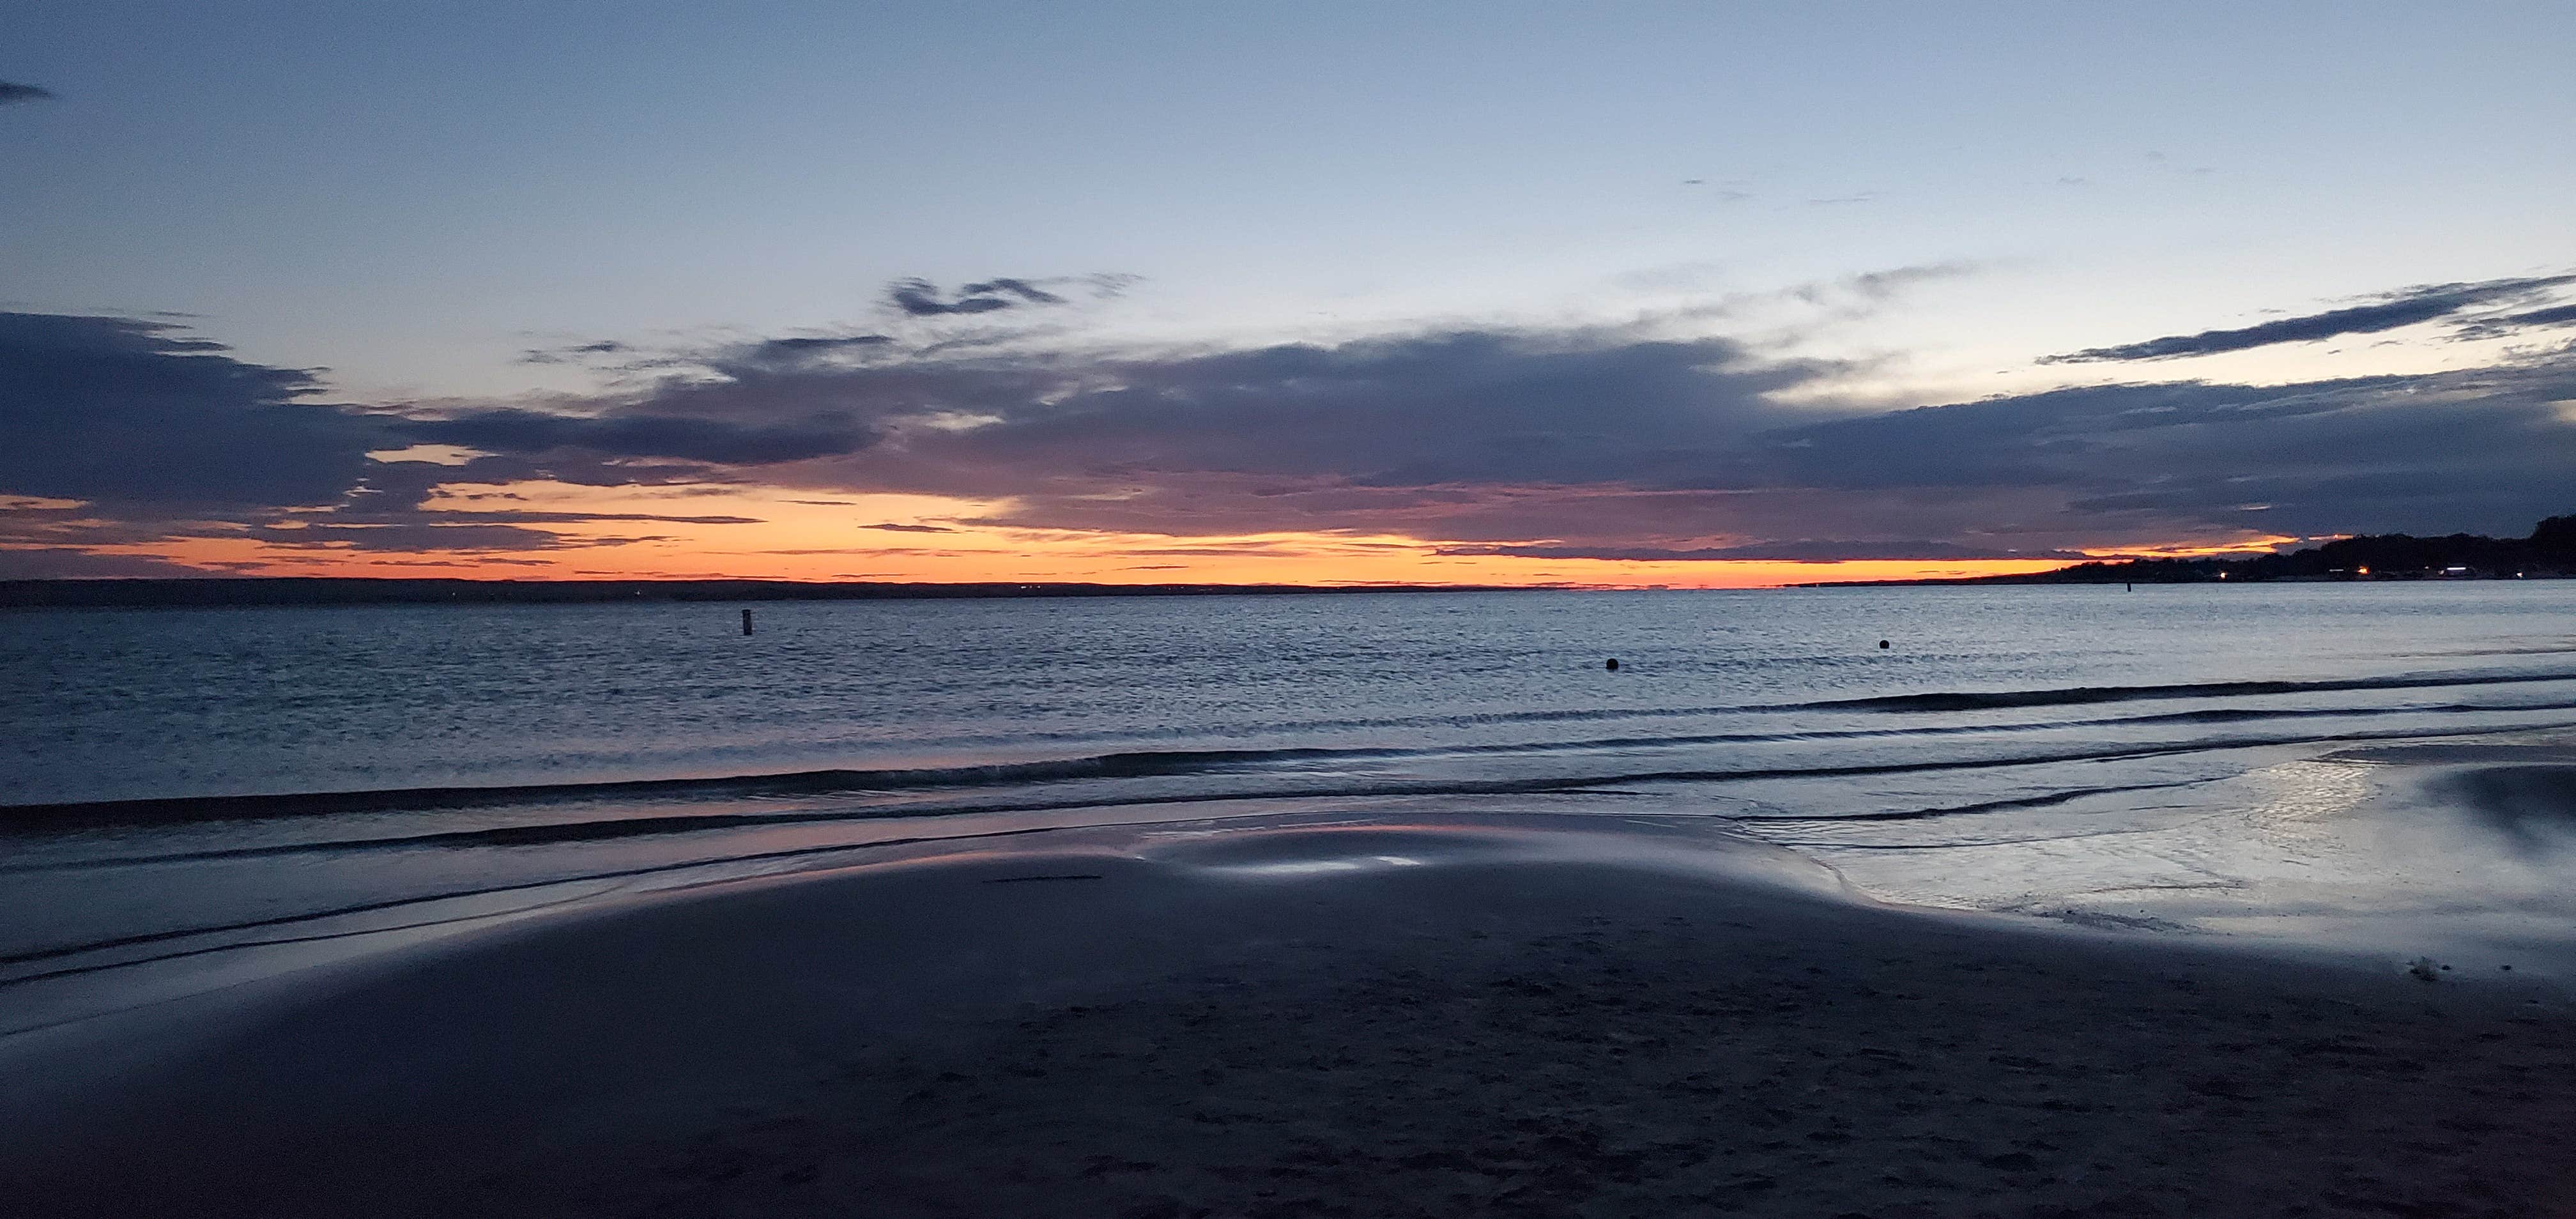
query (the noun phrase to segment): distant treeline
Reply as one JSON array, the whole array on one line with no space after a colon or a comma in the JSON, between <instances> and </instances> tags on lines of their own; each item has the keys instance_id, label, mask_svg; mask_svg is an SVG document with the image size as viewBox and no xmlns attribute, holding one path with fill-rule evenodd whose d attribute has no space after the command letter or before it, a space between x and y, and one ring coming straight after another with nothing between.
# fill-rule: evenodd
<instances>
[{"instance_id":1,"label":"distant treeline","mask_svg":"<svg viewBox=\"0 0 2576 1219\"><path fill-rule=\"evenodd\" d=\"M502 580L274 577L24 580L0 581L0 607L317 606L366 604L691 602L718 601L957 599L1052 597L1322 594L1426 590L1418 586L1326 586L1187 584L802 582L745 580L522 581ZM1502 591L1481 586L1444 586L1445 591Z\"/></svg>"},{"instance_id":2,"label":"distant treeline","mask_svg":"<svg viewBox=\"0 0 2576 1219\"><path fill-rule=\"evenodd\" d=\"M1925 583L2166 583L2232 581L2422 579L2431 578L2532 578L2576 576L2576 514L2543 519L2528 538L2498 538L2467 534L2427 537L2398 534L2350 537L2286 553L2239 557L2167 558L2085 563L2039 573Z\"/></svg>"}]
</instances>

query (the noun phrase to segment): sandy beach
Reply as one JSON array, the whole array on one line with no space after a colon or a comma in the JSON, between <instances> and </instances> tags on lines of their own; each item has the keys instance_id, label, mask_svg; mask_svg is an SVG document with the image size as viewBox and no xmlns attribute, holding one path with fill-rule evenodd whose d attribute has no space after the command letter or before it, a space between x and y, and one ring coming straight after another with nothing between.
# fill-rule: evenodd
<instances>
[{"instance_id":1,"label":"sandy beach","mask_svg":"<svg viewBox=\"0 0 2576 1219\"><path fill-rule=\"evenodd\" d=\"M16 1215L1038 1215L2554 1215L2576 1210L2576 1164L2563 1139L2576 1114L2576 1016L2551 986L2279 958L1864 902L1794 855L1728 838L1542 832L1450 822L1038 842L991 854L930 854L816 877L739 883L460 939L160 1013L118 1035L160 1058L117 1082L8 1104L4 1169Z\"/></svg>"}]
</instances>

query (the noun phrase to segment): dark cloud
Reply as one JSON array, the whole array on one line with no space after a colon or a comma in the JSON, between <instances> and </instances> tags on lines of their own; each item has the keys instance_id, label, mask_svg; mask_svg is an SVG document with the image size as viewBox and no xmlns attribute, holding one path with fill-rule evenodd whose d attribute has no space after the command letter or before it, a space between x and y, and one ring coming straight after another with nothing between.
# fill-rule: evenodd
<instances>
[{"instance_id":1,"label":"dark cloud","mask_svg":"<svg viewBox=\"0 0 2576 1219\"><path fill-rule=\"evenodd\" d=\"M1025 302L1033 304L1064 304L1064 298L1034 286L1026 280L1015 278L997 278L983 282L964 285L960 289L960 295L967 297L1000 294L1015 296Z\"/></svg>"},{"instance_id":2,"label":"dark cloud","mask_svg":"<svg viewBox=\"0 0 2576 1219\"><path fill-rule=\"evenodd\" d=\"M619 544L639 539L574 536L544 526L628 522L716 525L761 523L745 516L519 511L460 513L437 491L441 484L547 478L604 485L726 481L759 464L850 452L873 434L826 410L800 420L743 422L625 412L603 419L515 409L471 410L438 418L410 418L305 400L318 388L310 372L251 364L165 320L0 313L0 545L54 569L110 574L142 570L119 556L81 558L93 547L152 543L176 537L248 537L279 545L375 550L524 550ZM483 453L461 466L370 460L366 454L424 442L450 443Z\"/></svg>"},{"instance_id":3,"label":"dark cloud","mask_svg":"<svg viewBox=\"0 0 2576 1219\"><path fill-rule=\"evenodd\" d=\"M954 297L947 297L935 284L919 278L896 281L887 288L888 300L903 313L916 317L985 313L1031 305L1061 305L1066 299L1025 279L1002 277L962 286Z\"/></svg>"},{"instance_id":4,"label":"dark cloud","mask_svg":"<svg viewBox=\"0 0 2576 1219\"><path fill-rule=\"evenodd\" d=\"M0 492L159 507L323 505L338 500L369 468L366 451L397 446L381 420L304 399L319 387L310 372L237 361L220 344L184 335L174 323L114 317L0 313Z\"/></svg>"},{"instance_id":5,"label":"dark cloud","mask_svg":"<svg viewBox=\"0 0 2576 1219\"><path fill-rule=\"evenodd\" d=\"M2550 327L2576 324L2576 304L2571 304L2506 316L2495 321L2512 328L2533 327Z\"/></svg>"},{"instance_id":6,"label":"dark cloud","mask_svg":"<svg viewBox=\"0 0 2576 1219\"><path fill-rule=\"evenodd\" d=\"M613 340L602 340L553 348L533 348L523 352L518 362L529 364L560 364L585 363L596 357L629 353L634 349L625 343Z\"/></svg>"},{"instance_id":7,"label":"dark cloud","mask_svg":"<svg viewBox=\"0 0 2576 1219\"><path fill-rule=\"evenodd\" d=\"M0 579L70 579L203 576L207 571L144 555L94 551L84 547L46 546L18 548L0 548Z\"/></svg>"},{"instance_id":8,"label":"dark cloud","mask_svg":"<svg viewBox=\"0 0 2576 1219\"><path fill-rule=\"evenodd\" d=\"M875 523L859 526L866 529L893 532L935 534L950 533L957 532L952 528L939 526L898 523Z\"/></svg>"},{"instance_id":9,"label":"dark cloud","mask_svg":"<svg viewBox=\"0 0 2576 1219\"><path fill-rule=\"evenodd\" d=\"M405 570L418 568L471 569L484 568L496 565L539 567L549 567L555 565L552 560L513 558L490 554L476 554L466 559L425 559L415 558L366 560L367 565ZM600 576L624 576L632 573L593 571L580 574Z\"/></svg>"},{"instance_id":10,"label":"dark cloud","mask_svg":"<svg viewBox=\"0 0 2576 1219\"><path fill-rule=\"evenodd\" d=\"M2555 403L2576 392L2576 362L2564 360L2523 367L2264 387L2195 383L2076 389L1895 413L1789 430L1770 437L1780 476L1865 497L1932 492L1998 508L2011 491L2040 492L2064 545L2209 534L2220 529L2287 535L2389 531L2518 533L2576 498L2576 426ZM1986 527L2010 518L1996 511Z\"/></svg>"},{"instance_id":11,"label":"dark cloud","mask_svg":"<svg viewBox=\"0 0 2576 1219\"><path fill-rule=\"evenodd\" d=\"M5 105L53 99L56 95L45 88L16 82L0 81L0 105Z\"/></svg>"},{"instance_id":12,"label":"dark cloud","mask_svg":"<svg viewBox=\"0 0 2576 1219\"><path fill-rule=\"evenodd\" d=\"M593 432L624 418L696 417L738 428L786 427L829 405L877 443L760 468L759 479L824 493L914 493L983 499L1007 505L977 525L1209 536L1277 531L1410 536L1455 546L1549 547L1529 557L1609 556L1771 559L2045 557L2075 549L2201 538L2397 529L2514 531L2576 504L2576 429L2554 403L2576 396L2575 357L2484 371L2262 387L2193 382L2097 387L1901 411L1783 404L1784 390L1813 401L1839 367L1777 360L1724 339L1657 340L1614 331L1464 331L1313 345L1097 356L1038 350L820 367L717 383L675 382L575 426ZM614 451L599 449L600 474L620 470ZM483 436L477 447L545 439Z\"/></svg>"},{"instance_id":13,"label":"dark cloud","mask_svg":"<svg viewBox=\"0 0 2576 1219\"><path fill-rule=\"evenodd\" d=\"M457 465L405 461L373 465L340 505L339 511L375 516L387 513L423 512L446 516L456 504L489 497L507 501L525 498L505 491L454 495L445 489L452 484L503 484L534 480L603 487L655 487L676 498L728 493L757 467L736 467L686 459L642 456L573 448L479 450L460 445L476 454ZM407 428L419 420L390 416L386 426ZM403 445L419 442L408 432L393 443Z\"/></svg>"},{"instance_id":14,"label":"dark cloud","mask_svg":"<svg viewBox=\"0 0 2576 1219\"><path fill-rule=\"evenodd\" d=\"M2424 286L2393 293L2380 302L2276 320L2245 328L2207 331L2043 357L2039 363L2071 363L2170 359L2235 351L2283 343L2323 340L2345 334L2377 333L2449 317L2475 307L2530 297L2551 288L2576 282L2576 274Z\"/></svg>"},{"instance_id":15,"label":"dark cloud","mask_svg":"<svg viewBox=\"0 0 2576 1219\"><path fill-rule=\"evenodd\" d=\"M408 440L527 455L573 450L625 458L658 458L705 464L759 466L850 453L876 442L876 434L844 413L826 412L780 422L752 424L675 414L620 412L595 416L580 416L514 408L471 411L435 419L410 419L391 425Z\"/></svg>"},{"instance_id":16,"label":"dark cloud","mask_svg":"<svg viewBox=\"0 0 2576 1219\"><path fill-rule=\"evenodd\" d=\"M1765 393L1810 379L1814 368L1764 365L1727 340L1604 342L1579 336L1467 331L1324 346L1297 345L1054 367L995 361L963 366L938 392L952 411L992 421L979 428L910 438L907 454L1081 481L1190 471L1278 482L1283 494L1318 475L1381 488L1528 480L1592 483L1668 478L1718 459L1724 438L1788 414L1764 401Z\"/></svg>"},{"instance_id":17,"label":"dark cloud","mask_svg":"<svg viewBox=\"0 0 2576 1219\"><path fill-rule=\"evenodd\" d=\"M2576 303L2480 319L2463 324L2454 333L2454 337L2462 340L2501 338L2526 330L2576 325Z\"/></svg>"},{"instance_id":18,"label":"dark cloud","mask_svg":"<svg viewBox=\"0 0 2576 1219\"><path fill-rule=\"evenodd\" d=\"M778 338L764 341L754 350L767 355L800 357L811 354L880 346L892 343L892 337L880 334L860 334L843 336Z\"/></svg>"},{"instance_id":19,"label":"dark cloud","mask_svg":"<svg viewBox=\"0 0 2576 1219\"><path fill-rule=\"evenodd\" d=\"M299 523L295 525L263 525L252 528L248 535L270 543L296 547L343 548L367 551L529 551L602 544L600 540L570 538L555 532L513 524L415 522L400 524Z\"/></svg>"},{"instance_id":20,"label":"dark cloud","mask_svg":"<svg viewBox=\"0 0 2576 1219\"><path fill-rule=\"evenodd\" d=\"M727 515L673 515L646 513L567 512L495 510L491 511L437 511L450 523L476 523L526 525L572 524L606 522L641 522L716 525L746 525L767 523L761 518ZM410 509L394 514L373 513L362 509L343 508L331 514L334 521L361 523L400 523L420 520ZM432 500L445 500L445 496L432 496Z\"/></svg>"},{"instance_id":21,"label":"dark cloud","mask_svg":"<svg viewBox=\"0 0 2576 1219\"><path fill-rule=\"evenodd\" d=\"M890 347L896 342L891 336L872 333L825 336L802 336L767 339L721 357L711 363L721 371L732 373L747 371L780 371L794 369L841 356L871 353Z\"/></svg>"}]
</instances>

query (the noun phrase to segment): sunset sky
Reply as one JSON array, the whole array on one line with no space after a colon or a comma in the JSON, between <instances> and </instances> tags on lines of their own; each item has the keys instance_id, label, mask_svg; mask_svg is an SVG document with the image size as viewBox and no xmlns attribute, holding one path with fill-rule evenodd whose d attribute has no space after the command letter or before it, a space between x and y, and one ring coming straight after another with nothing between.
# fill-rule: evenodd
<instances>
[{"instance_id":1,"label":"sunset sky","mask_svg":"<svg viewBox=\"0 0 2576 1219\"><path fill-rule=\"evenodd\" d=\"M2265 547L2360 531L2522 533L2576 498L2576 5L2538 4L1795 5L290 5L14 1L0 60L0 577L230 574L1741 585L2029 570L2096 555Z\"/></svg>"}]
</instances>

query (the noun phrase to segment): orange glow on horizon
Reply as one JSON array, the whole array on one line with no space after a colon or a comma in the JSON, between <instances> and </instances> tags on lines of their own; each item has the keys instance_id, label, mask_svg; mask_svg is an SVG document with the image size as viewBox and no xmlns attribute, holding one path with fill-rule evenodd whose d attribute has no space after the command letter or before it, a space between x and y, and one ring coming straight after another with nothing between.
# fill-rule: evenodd
<instances>
[{"instance_id":1,"label":"orange glow on horizon","mask_svg":"<svg viewBox=\"0 0 2576 1219\"><path fill-rule=\"evenodd\" d=\"M200 537L88 548L92 553L158 558L214 575L504 579L736 579L966 583L1065 582L1120 584L1471 585L1621 588L1752 588L1811 583L1962 578L2039 572L2067 566L2066 559L1769 561L1765 560L1622 560L1439 553L1448 542L1396 533L1282 532L1218 536L1032 528L1005 524L1011 504L926 496L808 493L773 487L587 487L535 482L504 485L448 485L435 492L422 516L439 525L527 528L527 548L429 550L363 547L367 526L335 524L327 511L301 516L300 526L257 532L212 526Z\"/></svg>"},{"instance_id":2,"label":"orange glow on horizon","mask_svg":"<svg viewBox=\"0 0 2576 1219\"><path fill-rule=\"evenodd\" d=\"M164 544L94 548L94 553L158 557L215 575L542 580L623 579L732 579L954 583L1062 582L1112 584L1478 585L1534 587L1729 589L1814 583L1959 578L2044 571L2068 565L2062 560L1645 561L1438 555L1432 544L1416 541L1284 534L1214 540L1110 535L1075 545L1021 551L872 549L814 553L711 552L656 544L649 555L583 550L522 554L369 552L343 546L287 547L251 539L190 539ZM1216 552L1173 563L1134 563L1154 556L1118 549L1139 542Z\"/></svg>"}]
</instances>

